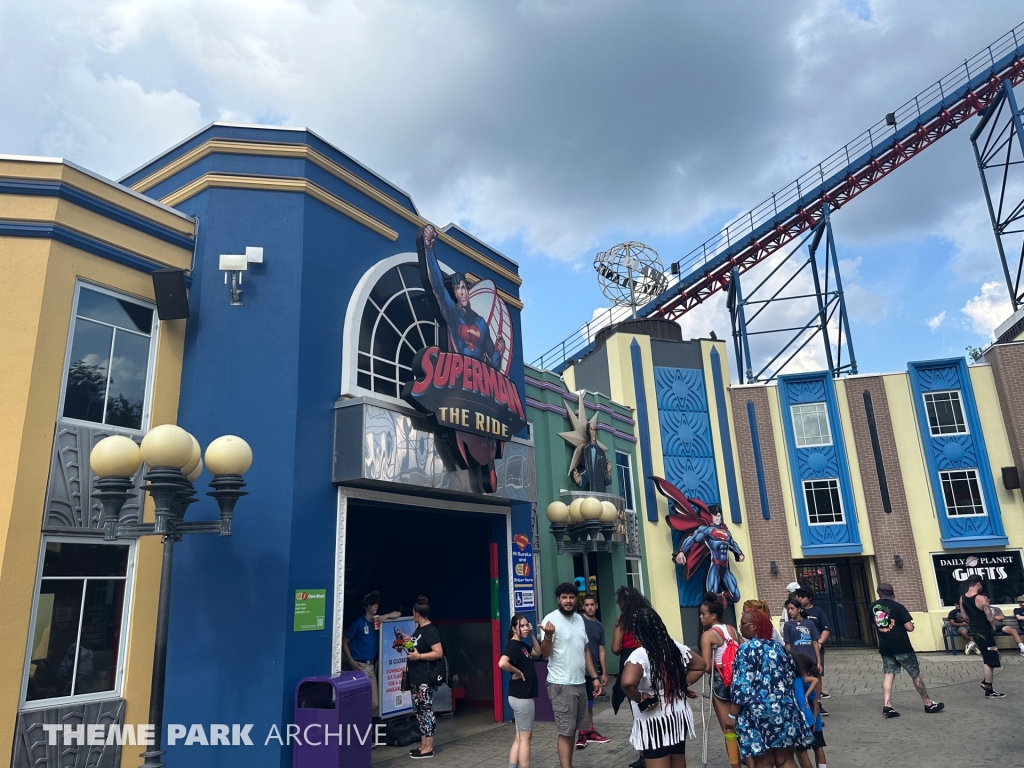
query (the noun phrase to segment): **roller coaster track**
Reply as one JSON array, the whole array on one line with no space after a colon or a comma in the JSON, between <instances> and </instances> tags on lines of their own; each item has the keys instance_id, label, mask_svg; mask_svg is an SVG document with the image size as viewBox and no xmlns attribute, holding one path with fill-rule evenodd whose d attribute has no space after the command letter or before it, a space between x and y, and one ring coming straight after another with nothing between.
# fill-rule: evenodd
<instances>
[{"instance_id":1,"label":"roller coaster track","mask_svg":"<svg viewBox=\"0 0 1024 768\"><path fill-rule=\"evenodd\" d=\"M743 215L737 217L715 235L671 265L671 274L667 290L636 312L639 317L676 320L714 294L727 288L733 268L743 273L820 223L826 207L834 212L994 102L1006 80L1012 87L1024 81L1024 24L1021 24L969 59L837 151ZM601 314L534 362L535 366L557 370L590 352L599 329L629 317L629 309L615 308Z\"/></svg>"}]
</instances>

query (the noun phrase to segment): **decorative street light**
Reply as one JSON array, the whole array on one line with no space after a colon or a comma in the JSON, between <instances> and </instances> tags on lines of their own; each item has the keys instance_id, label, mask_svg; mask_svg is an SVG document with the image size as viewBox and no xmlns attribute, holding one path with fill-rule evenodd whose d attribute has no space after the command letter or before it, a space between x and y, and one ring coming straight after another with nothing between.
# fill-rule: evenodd
<instances>
[{"instance_id":1,"label":"decorative street light","mask_svg":"<svg viewBox=\"0 0 1024 768\"><path fill-rule=\"evenodd\" d=\"M213 441L206 449L206 466L213 475L209 495L217 501L220 512L219 519L212 521L184 521L188 506L198 501L193 483L202 474L203 464L200 446L193 436L176 425L161 425L150 430L139 445L125 436L110 436L97 443L90 453L90 466L99 478L94 495L102 504L101 521L105 541L151 535L162 536L163 550L152 679L149 723L154 726L154 744L142 754L144 768L163 768L162 729L173 548L183 535L195 533L216 533L222 536L231 536L234 506L239 498L247 494L242 476L252 464L252 452L246 441L234 436L223 436ZM142 489L154 499L155 522L120 523L120 511L133 492L133 478L144 460L147 466Z\"/></svg>"}]
</instances>

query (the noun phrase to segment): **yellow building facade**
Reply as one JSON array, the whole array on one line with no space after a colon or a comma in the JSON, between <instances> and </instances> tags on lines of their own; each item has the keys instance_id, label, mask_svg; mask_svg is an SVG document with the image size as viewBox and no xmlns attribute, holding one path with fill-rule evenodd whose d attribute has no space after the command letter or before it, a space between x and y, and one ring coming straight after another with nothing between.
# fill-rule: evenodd
<instances>
[{"instance_id":1,"label":"yellow building facade","mask_svg":"<svg viewBox=\"0 0 1024 768\"><path fill-rule=\"evenodd\" d=\"M0 754L12 754L13 765L49 765L43 723L143 723L147 721L161 547L157 540L106 546L98 529L99 503L89 497L93 480L87 459L92 443L110 434L125 434L139 441L149 427L176 420L186 320L158 321L151 272L164 268L190 269L196 220L59 159L0 157L0 346L5 364L0 387L0 605L10 646L0 662ZM86 747L90 765L114 765L123 758L115 747ZM98 551L111 571L89 564ZM137 760L135 748L125 748L125 765Z\"/></svg>"}]
</instances>

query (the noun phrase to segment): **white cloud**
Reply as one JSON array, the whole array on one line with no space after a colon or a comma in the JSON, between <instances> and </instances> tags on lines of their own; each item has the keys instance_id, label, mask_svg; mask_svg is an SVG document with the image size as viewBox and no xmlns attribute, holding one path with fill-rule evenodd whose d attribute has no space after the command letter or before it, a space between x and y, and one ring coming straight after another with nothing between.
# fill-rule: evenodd
<instances>
[{"instance_id":1,"label":"white cloud","mask_svg":"<svg viewBox=\"0 0 1024 768\"><path fill-rule=\"evenodd\" d=\"M994 329L1012 314L1012 306L1007 296L1005 285L997 281L985 282L981 287L981 293L969 300L961 310L970 320L971 327L974 332L990 339L994 338Z\"/></svg>"},{"instance_id":2,"label":"white cloud","mask_svg":"<svg viewBox=\"0 0 1024 768\"><path fill-rule=\"evenodd\" d=\"M945 319L946 315L946 311L944 310L937 315L926 320L928 326L933 332L940 327Z\"/></svg>"}]
</instances>

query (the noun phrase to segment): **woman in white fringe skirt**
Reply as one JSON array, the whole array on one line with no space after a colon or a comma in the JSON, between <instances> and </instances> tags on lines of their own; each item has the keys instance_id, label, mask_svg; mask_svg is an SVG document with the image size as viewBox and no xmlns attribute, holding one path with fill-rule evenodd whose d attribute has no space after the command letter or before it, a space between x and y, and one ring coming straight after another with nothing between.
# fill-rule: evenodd
<instances>
[{"instance_id":1,"label":"woman in white fringe skirt","mask_svg":"<svg viewBox=\"0 0 1024 768\"><path fill-rule=\"evenodd\" d=\"M654 610L645 608L638 612L633 622L633 634L640 647L631 653L621 672L621 686L632 707L634 719L630 742L645 758L648 768L685 768L685 740L695 734L692 710L687 700L692 694L687 687L701 678L706 666L701 656L692 654L686 646L672 640L660 616Z\"/></svg>"}]
</instances>

